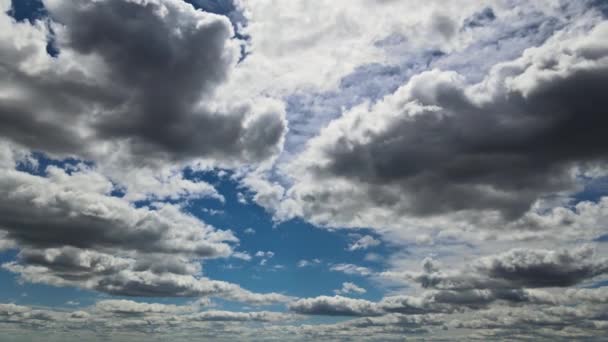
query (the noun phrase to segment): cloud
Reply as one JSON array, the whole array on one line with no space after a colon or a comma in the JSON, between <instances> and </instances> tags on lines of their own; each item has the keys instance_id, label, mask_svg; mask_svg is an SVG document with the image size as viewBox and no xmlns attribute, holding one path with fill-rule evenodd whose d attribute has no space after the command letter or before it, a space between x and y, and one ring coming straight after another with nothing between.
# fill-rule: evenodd
<instances>
[{"instance_id":1,"label":"cloud","mask_svg":"<svg viewBox=\"0 0 608 342\"><path fill-rule=\"evenodd\" d=\"M466 290L462 291L442 290L436 290L426 291L418 295L400 295L388 296L376 302L360 299L355 299L337 295L332 297L324 296L300 299L288 304L289 309L295 313L313 315L344 316L352 316L371 317L394 313L410 315L441 313L459 313L482 309L496 302L515 304L530 303L547 303L548 296L543 293L536 293L532 291L520 290Z\"/></svg>"},{"instance_id":2,"label":"cloud","mask_svg":"<svg viewBox=\"0 0 608 342\"><path fill-rule=\"evenodd\" d=\"M473 266L481 273L493 279L504 280L517 286L530 287L549 287L558 286L562 287L574 285L586 280L608 272L608 260L603 258L594 258L594 253L592 248L588 246L571 251L557 251L537 250L515 249L497 256L483 258Z\"/></svg>"},{"instance_id":3,"label":"cloud","mask_svg":"<svg viewBox=\"0 0 608 342\"><path fill-rule=\"evenodd\" d=\"M366 289L362 288L351 282L344 282L341 289L334 290L335 295L346 295L350 293L357 294L363 294L367 292Z\"/></svg>"},{"instance_id":4,"label":"cloud","mask_svg":"<svg viewBox=\"0 0 608 342\"><path fill-rule=\"evenodd\" d=\"M250 254L246 252L236 252L231 255L234 257L242 260L249 261L252 259L252 258Z\"/></svg>"},{"instance_id":5,"label":"cloud","mask_svg":"<svg viewBox=\"0 0 608 342\"><path fill-rule=\"evenodd\" d=\"M348 248L349 251L364 250L377 246L381 244L381 241L369 235L365 235L349 245Z\"/></svg>"},{"instance_id":6,"label":"cloud","mask_svg":"<svg viewBox=\"0 0 608 342\"><path fill-rule=\"evenodd\" d=\"M301 299L289 304L289 309L300 314L339 316L371 316L380 315L381 311L376 307L375 303L365 300L359 299L355 299L339 296L330 297L326 296L322 296L314 298L309 298Z\"/></svg>"},{"instance_id":7,"label":"cloud","mask_svg":"<svg viewBox=\"0 0 608 342\"><path fill-rule=\"evenodd\" d=\"M238 58L238 43L231 39L234 30L227 18L195 10L191 5L175 0L140 1L136 0L73 1L49 0L44 2L50 17L55 40L60 53L56 58L46 55L46 30L40 26L31 26L27 23L14 24L6 14L1 19L4 34L0 48L7 57L1 78L13 90L5 95L0 110L4 128L2 136L27 147L47 152L88 158L106 154L110 150L126 152L137 162L160 159L177 160L196 158L205 158L222 163L236 161L258 162L279 151L286 125L280 103L262 99L258 102L222 103L214 94L216 88L226 81ZM18 32L29 32L29 35L14 35ZM64 125L65 119L73 123L68 126ZM38 99L34 102L27 100L33 97ZM9 43L19 40L19 45Z\"/></svg>"},{"instance_id":8,"label":"cloud","mask_svg":"<svg viewBox=\"0 0 608 342\"><path fill-rule=\"evenodd\" d=\"M111 188L111 183L99 174L85 170L75 172L69 175L63 170L53 167L48 169L49 177L45 178L13 170L1 169L0 188L6 199L0 202L0 227L8 233L7 237L25 246L40 247L50 247L71 246L81 248L114 248L151 253L181 253L201 257L211 257L226 256L232 251L227 242L237 241L231 231L219 231L180 211L177 207L170 205L163 205L156 209L144 207L135 208L122 199L105 195Z\"/></svg>"},{"instance_id":9,"label":"cloud","mask_svg":"<svg viewBox=\"0 0 608 342\"><path fill-rule=\"evenodd\" d=\"M608 25L601 23L590 29L570 29L558 33L542 46L528 49L516 60L497 64L481 82L469 86L461 75L448 71L432 70L415 76L393 94L374 104L363 104L345 112L342 117L333 121L308 143L307 149L285 168L296 182L288 193L300 206L302 216L317 224L333 226L362 227L398 226L397 222L408 222L412 225L433 225L437 220L474 223L487 223L490 227L519 218L542 196L576 189L576 175L588 167L604 165L605 135L597 128L603 126L603 85L608 74L608 57L605 45Z\"/></svg>"},{"instance_id":10,"label":"cloud","mask_svg":"<svg viewBox=\"0 0 608 342\"><path fill-rule=\"evenodd\" d=\"M106 313L121 316L137 316L149 314L171 314L187 312L191 312L194 308L187 306L181 306L165 304L149 303L143 303L126 300L104 300L96 302L94 309Z\"/></svg>"},{"instance_id":11,"label":"cloud","mask_svg":"<svg viewBox=\"0 0 608 342\"><path fill-rule=\"evenodd\" d=\"M0 0L0 251L5 252L1 270L18 282L72 288L104 297L93 304L81 294L57 308L15 304L39 302L34 292L18 290L14 304L0 304L0 329L16 340L125 340L132 341L253 340L376 341L425 340L602 340L608 330L605 243L608 200L598 186L607 177L604 93L608 79L608 25L598 1L502 1L449 3L433 0L414 6L413 1L321 0L312 5L308 1L46 0L37 21L11 19L20 1ZM289 256L255 248L248 240L246 253L233 231L215 227L197 218L201 213L221 228L243 221L229 202L260 205L273 213L274 224L296 217L348 237L347 245L333 251L362 260L301 259L295 264L308 275L326 263L333 277L363 277L370 289L342 280L323 291L336 295L300 298L293 291L259 293L248 290L248 276L242 285L210 278L218 270L234 270L232 257L266 266L238 267L238 273L259 270L288 273ZM336 228L372 228L373 235L346 233ZM275 281L254 276L257 290ZM278 311L251 311L261 305ZM379 294L378 299L347 298ZM243 236L257 233L244 225ZM224 310L240 303L242 311ZM208 11L194 10L194 1Z\"/></svg>"},{"instance_id":12,"label":"cloud","mask_svg":"<svg viewBox=\"0 0 608 342\"><path fill-rule=\"evenodd\" d=\"M274 257L274 252L268 251L258 251L257 253L256 251L255 257L257 257L261 259L259 263L259 264L263 266L267 264L268 260Z\"/></svg>"},{"instance_id":13,"label":"cloud","mask_svg":"<svg viewBox=\"0 0 608 342\"><path fill-rule=\"evenodd\" d=\"M233 253L232 244L238 241L232 232L218 230L183 212L176 205L164 204L137 208L124 199L110 196L111 182L101 175L86 168L76 168L70 173L55 167L47 168L48 177L41 177L9 168L0 168L0 189L5 196L0 202L0 229L3 233L3 240L9 241L19 249L17 260L5 262L3 268L19 275L22 280L29 282L83 288L117 295L151 297L186 297L219 296L229 300L248 302L257 305L289 301L290 297L278 293L258 294L246 290L237 285L202 277L201 259L227 257Z\"/></svg>"},{"instance_id":14,"label":"cloud","mask_svg":"<svg viewBox=\"0 0 608 342\"><path fill-rule=\"evenodd\" d=\"M367 276L371 275L373 272L369 268L352 264L351 264L339 263L341 264L336 264L331 266L330 269L331 271L340 272L350 275L354 275Z\"/></svg>"},{"instance_id":15,"label":"cloud","mask_svg":"<svg viewBox=\"0 0 608 342\"><path fill-rule=\"evenodd\" d=\"M200 334L197 330L208 330L214 327L226 329L221 334L225 337L235 334L253 332L253 327L242 325L249 323L285 323L294 319L295 315L278 312L261 311L245 312L223 311L218 310L198 311L187 305L175 305L155 303L146 303L123 300L103 300L90 307L81 308L76 311L67 311L49 308L35 308L12 304L0 304L0 318L3 328L8 328L14 333L18 333L20 329L34 329L39 333L43 333L55 331L59 333L64 332L69 335L77 334L81 338L88 331L95 331L97 335L89 337L97 340L101 336L110 336L119 338L121 334L128 333L130 340L143 340L148 339L152 336L173 336L180 340ZM233 331L233 324L241 324L242 330L237 329Z\"/></svg>"},{"instance_id":16,"label":"cloud","mask_svg":"<svg viewBox=\"0 0 608 342\"><path fill-rule=\"evenodd\" d=\"M320 259L316 258L315 259L309 260L303 259L299 261L298 260L297 267L302 268L317 265L321 263L322 262Z\"/></svg>"},{"instance_id":17,"label":"cloud","mask_svg":"<svg viewBox=\"0 0 608 342\"><path fill-rule=\"evenodd\" d=\"M449 270L444 273L432 259L424 259L423 264L424 272L383 272L382 276L395 279L401 279L419 284L425 288L434 288L460 291L474 289L510 289L567 287L579 284L608 273L608 260L604 258L595 258L593 248L589 246L583 246L576 249L557 251L541 249L533 249L515 248L503 253L481 257L460 270Z\"/></svg>"},{"instance_id":18,"label":"cloud","mask_svg":"<svg viewBox=\"0 0 608 342\"><path fill-rule=\"evenodd\" d=\"M190 272L187 267L193 267L196 271L197 265L175 262L179 272L172 270L157 271L153 268L138 268L138 262L96 253L81 252L74 261L61 254L52 259L38 260L31 258L23 258L23 250L18 261L4 263L2 267L11 272L19 274L21 280L32 283L41 283L57 286L69 286L93 290L114 295L145 297L219 297L233 301L249 303L255 305L266 305L278 302L289 302L294 298L278 293L256 293L243 289L238 285L227 282L212 280ZM179 273L180 270L186 270L186 273ZM92 259L89 254L95 254ZM144 257L139 260L147 261Z\"/></svg>"}]
</instances>

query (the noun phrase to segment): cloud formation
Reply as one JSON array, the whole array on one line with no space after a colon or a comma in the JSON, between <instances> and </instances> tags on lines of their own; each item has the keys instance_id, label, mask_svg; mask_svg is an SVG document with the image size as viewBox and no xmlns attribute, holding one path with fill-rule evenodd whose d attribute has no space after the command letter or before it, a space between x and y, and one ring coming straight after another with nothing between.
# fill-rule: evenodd
<instances>
[{"instance_id":1,"label":"cloud formation","mask_svg":"<svg viewBox=\"0 0 608 342\"><path fill-rule=\"evenodd\" d=\"M46 54L47 36L51 34L44 26L16 23L7 15L2 15L1 22L3 29L0 48L7 57L4 61L1 78L6 88L0 110L4 137L25 147L60 155L76 155L90 160L114 153L126 153L131 162L137 164L154 162L160 160L208 159L221 163L262 161L279 151L286 127L281 104L265 99L238 102L221 100L215 93L217 88L226 81L238 59L238 43L232 39L234 32L228 18L196 10L190 5L178 0L142 1L138 0L70 1L47 0L43 2L50 17L49 24L60 55L53 57ZM8 11L8 4L3 2L3 12ZM27 101L34 96L38 101Z\"/></svg>"},{"instance_id":2,"label":"cloud formation","mask_svg":"<svg viewBox=\"0 0 608 342\"><path fill-rule=\"evenodd\" d=\"M0 330L14 340L195 341L273 340L277 341L528 340L602 340L608 333L607 191L605 90L608 79L608 7L600 1L536 0L446 1L294 0L40 0L32 1L0 0L0 265L9 303L0 303ZM51 287L63 287L56 298L45 298Z\"/></svg>"},{"instance_id":3,"label":"cloud formation","mask_svg":"<svg viewBox=\"0 0 608 342\"><path fill-rule=\"evenodd\" d=\"M393 94L374 104L364 104L351 109L325 127L318 136L309 141L307 149L286 168L296 181L289 194L300 206L302 215L315 223L333 226L382 227L383 222L401 222L400 217L418 219L445 216L461 221L464 215L469 222L502 218L506 222L522 217L538 199L551 194L575 190L577 176L605 164L604 150L607 143L602 132L604 103L603 88L608 72L607 38L608 26L602 22L591 28L575 28L558 33L542 46L526 50L520 58L494 66L485 79L476 84L467 84L463 76L451 71L431 70L413 77Z\"/></svg>"}]
</instances>

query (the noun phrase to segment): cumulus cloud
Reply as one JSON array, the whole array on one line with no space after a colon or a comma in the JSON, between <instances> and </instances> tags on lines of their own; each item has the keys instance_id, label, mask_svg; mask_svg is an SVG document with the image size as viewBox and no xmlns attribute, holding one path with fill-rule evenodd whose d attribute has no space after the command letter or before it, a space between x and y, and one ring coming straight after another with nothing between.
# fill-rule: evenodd
<instances>
[{"instance_id":1,"label":"cumulus cloud","mask_svg":"<svg viewBox=\"0 0 608 342\"><path fill-rule=\"evenodd\" d=\"M71 246L81 248L118 248L150 253L181 253L204 257L226 256L232 251L227 242L238 241L230 231L219 231L182 212L175 206L167 204L155 209L146 207L136 208L122 199L105 195L111 190L111 183L101 175L85 170L68 175L64 170L52 167L48 169L49 177L41 177L9 169L0 170L1 175L0 188L5 197L0 204L0 227L8 233L7 237L25 246L40 247L50 247Z\"/></svg>"},{"instance_id":2,"label":"cumulus cloud","mask_svg":"<svg viewBox=\"0 0 608 342\"><path fill-rule=\"evenodd\" d=\"M575 190L576 175L587 167L604 165L605 136L598 127L603 127L604 89L608 67L606 48L608 25L600 23L591 28L572 28L558 33L542 46L526 50L519 59L495 65L484 80L474 85L467 84L463 76L451 71L432 70L413 77L393 94L374 104L364 104L349 110L322 130L319 136L309 141L307 149L286 168L296 183L288 192L300 206L302 215L315 223L333 226L375 227L394 226L405 220L416 227L425 218L445 217L457 222L465 220L480 225L514 220L526 213L539 198L550 194ZM429 220L426 225L438 222Z\"/></svg>"},{"instance_id":3,"label":"cumulus cloud","mask_svg":"<svg viewBox=\"0 0 608 342\"><path fill-rule=\"evenodd\" d=\"M171 266L175 269L164 268L156 266L141 267L140 264L150 262L145 256L134 260L93 252L70 250L69 254L54 250L46 250L46 255L25 255L29 252L21 252L17 261L4 263L2 267L11 272L18 274L23 281L34 283L42 283L57 286L70 286L98 291L115 295L145 297L219 297L229 300L248 303L255 305L266 305L278 302L291 302L292 297L277 293L256 293L243 289L238 285L227 282L214 280L200 276L200 265L177 259Z\"/></svg>"},{"instance_id":4,"label":"cumulus cloud","mask_svg":"<svg viewBox=\"0 0 608 342\"><path fill-rule=\"evenodd\" d=\"M216 88L226 81L238 58L238 43L231 39L234 33L227 18L196 10L185 2L174 0L141 1L137 0L72 1L44 0L59 53L56 58L46 54L48 31L43 26L17 23L4 13L0 20L3 27L0 48L7 57L2 72L2 80L5 84L1 112L3 136L25 147L61 155L77 155L92 160L113 153L127 153L137 163L153 160L176 160L204 158L221 162L244 161L253 162L262 160L279 151L285 127L281 105L270 100L237 103L218 100L214 93ZM27 101L34 96L38 101Z\"/></svg>"},{"instance_id":5,"label":"cumulus cloud","mask_svg":"<svg viewBox=\"0 0 608 342\"><path fill-rule=\"evenodd\" d=\"M481 258L474 266L479 272L493 279L504 280L516 286L531 287L547 287L558 286L563 287L577 284L585 280L590 279L608 272L608 259L602 258L594 258L593 249L589 246L570 251L556 251L515 249L494 257Z\"/></svg>"},{"instance_id":6,"label":"cumulus cloud","mask_svg":"<svg viewBox=\"0 0 608 342\"><path fill-rule=\"evenodd\" d=\"M233 252L232 245L238 241L231 231L218 230L185 213L177 205L163 204L136 208L125 199L109 196L112 186L111 182L100 174L85 167L75 167L71 172L55 167L47 167L47 176L43 177L16 170L10 167L0 169L0 188L5 196L0 203L0 229L3 233L3 240L20 250L15 261L4 262L3 268L19 275L23 281L61 286L72 286L116 295L154 297L187 297L218 296L231 300L247 302L258 305L289 301L290 297L277 293L259 294L248 291L235 284L203 278L201 263L203 259L230 256ZM8 151L5 164L14 166L20 154Z\"/></svg>"},{"instance_id":7,"label":"cumulus cloud","mask_svg":"<svg viewBox=\"0 0 608 342\"><path fill-rule=\"evenodd\" d=\"M597 1L502 1L427 2L350 0L308 1L45 0L38 19L17 21L10 0L0 1L0 252L10 251L0 267L20 284L31 283L87 290L60 308L0 303L0 328L19 341L49 336L61 341L107 339L138 341L246 340L385 341L409 339L434 340L602 340L608 331L605 246L608 197L594 187L606 177L605 86L608 81L608 30L606 6ZM233 231L219 229L198 219L197 213L217 214L210 222L233 226L231 201L247 206L256 203L272 212L275 222L296 218L329 228L372 228L373 235L345 233L349 244L335 247L352 261L330 255L296 262L298 268L325 265L336 282L324 291L335 296L293 297L297 292L253 292L238 284L210 278L215 270L236 268L216 263L234 258L270 266L265 271L277 271L296 261L252 245L260 239L248 239L245 253ZM240 312L223 310L224 300L247 304ZM239 183L234 187L217 187L205 179ZM199 207L203 197L227 208ZM162 298L162 303L130 301L123 298ZM105 298L87 307L90 291ZM27 303L35 297L30 290L14 302ZM213 12L228 12L228 17L194 9L190 2ZM364 276L367 289L347 280ZM279 311L251 311L263 304ZM306 273L328 271L317 267L299 271ZM249 228L241 230L245 238L257 233ZM268 284L255 274L258 289ZM375 300L356 298L369 293ZM167 304L190 300L188 305Z\"/></svg>"},{"instance_id":8,"label":"cumulus cloud","mask_svg":"<svg viewBox=\"0 0 608 342\"><path fill-rule=\"evenodd\" d=\"M289 304L290 310L302 314L318 315L341 316L371 316L380 315L382 312L377 307L374 302L360 299L355 299L339 296L330 297L326 296L321 296L319 297L301 299Z\"/></svg>"},{"instance_id":9,"label":"cumulus cloud","mask_svg":"<svg viewBox=\"0 0 608 342\"><path fill-rule=\"evenodd\" d=\"M184 297L216 296L257 304L288 301L289 297L277 293L263 294L252 293L235 284L208 279L202 275L202 259L230 256L238 240L231 231L217 229L184 212L181 204L158 203L211 196L222 203L225 199L208 183L184 176L182 170L187 164L194 171L222 165L262 162L280 151L286 127L283 108L280 102L266 98L239 100L217 92L217 88L227 81L239 58L239 45L228 18L196 10L190 4L176 0L127 0L77 1L43 0L46 17L40 21L17 21L9 15L11 2L0 2L0 50L5 57L0 72L0 81L4 86L0 96L0 192L4 195L0 205L1 248L18 248L17 259L3 263L3 268L19 275L22 280L59 286L72 286L116 295ZM40 166L31 151L44 152L43 160L71 158L75 162L66 166ZM50 38L59 54L47 54L47 45ZM149 201L147 205L133 206L136 201ZM36 174L25 173L20 165Z\"/></svg>"},{"instance_id":10,"label":"cumulus cloud","mask_svg":"<svg viewBox=\"0 0 608 342\"><path fill-rule=\"evenodd\" d=\"M399 278L416 283L425 288L435 288L455 290L484 289L508 289L566 287L576 285L608 273L608 260L604 258L596 258L592 247L584 246L576 249L557 251L538 249L526 249L518 248L499 254L482 257L474 261L461 270L453 270L443 271L430 259L425 259L423 263L424 272L386 272L381 275L388 278Z\"/></svg>"},{"instance_id":11,"label":"cumulus cloud","mask_svg":"<svg viewBox=\"0 0 608 342\"><path fill-rule=\"evenodd\" d=\"M550 296L538 292L523 290L466 290L462 291L446 290L434 290L426 291L417 295L401 295L387 296L377 302L340 296L322 296L310 298L303 298L288 304L289 309L295 313L313 315L342 316L360 316L364 317L379 316L394 313L410 315L445 313L459 313L483 309L497 302L514 304L531 303L551 303L547 300Z\"/></svg>"},{"instance_id":12,"label":"cumulus cloud","mask_svg":"<svg viewBox=\"0 0 608 342\"><path fill-rule=\"evenodd\" d=\"M188 305L176 305L153 303L146 303L123 300L102 300L92 306L73 311L66 311L48 308L40 308L11 304L0 304L0 317L3 328L8 328L14 333L20 331L14 329L28 329L35 328L39 333L57 331L62 331L68 334L76 334L80 337L88 331L96 331L98 335L89 338L97 338L102 335L129 333L129 340L145 340L154 335L159 336L173 336L181 339L184 332L191 338L197 330L212 328L210 324L223 325L225 329L223 338L233 334L248 333L247 329L255 329L245 327L241 330L235 328L232 324L265 323L281 323L288 322L294 319L294 315L277 312L260 311L244 312L222 311L217 310L199 311Z\"/></svg>"}]
</instances>

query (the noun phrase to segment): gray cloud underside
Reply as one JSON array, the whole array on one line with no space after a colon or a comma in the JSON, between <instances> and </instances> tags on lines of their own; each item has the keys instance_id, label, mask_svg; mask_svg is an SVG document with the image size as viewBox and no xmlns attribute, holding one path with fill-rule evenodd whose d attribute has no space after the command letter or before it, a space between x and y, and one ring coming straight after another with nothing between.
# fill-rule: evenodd
<instances>
[{"instance_id":1,"label":"gray cloud underside","mask_svg":"<svg viewBox=\"0 0 608 342\"><path fill-rule=\"evenodd\" d=\"M238 58L238 44L231 40L233 30L227 18L195 10L190 5L180 1L138 1L107 0L92 2L45 1L60 54L56 59L46 54L46 32L40 26L27 28L36 33L14 45L7 36L0 44L0 50L5 58L0 68L0 77L5 87L13 90L4 95L0 107L0 133L6 138L32 149L63 155L76 155L90 159L110 152L127 151L135 163L153 160L177 160L203 158L220 162L256 162L267 158L279 151L286 125L281 105L263 99L255 105L250 101L231 103L216 98L216 89L226 81ZM11 24L8 16L3 15L3 24L16 30L29 23ZM100 148L99 144L113 144L109 151Z\"/></svg>"},{"instance_id":2,"label":"gray cloud underside","mask_svg":"<svg viewBox=\"0 0 608 342\"><path fill-rule=\"evenodd\" d=\"M403 274L389 272L384 275L388 277L395 277L416 283L425 288L434 288L452 290L490 289L544 288L549 287L567 287L576 285L608 273L608 259L594 255L594 250L588 245L577 249L559 251L524 249L525 248L514 249L498 255L482 257L468 265L465 269L456 271L444 271L433 265L433 259L426 259L423 264L424 272L407 272Z\"/></svg>"},{"instance_id":3,"label":"gray cloud underside","mask_svg":"<svg viewBox=\"0 0 608 342\"><path fill-rule=\"evenodd\" d=\"M54 167L47 168L47 178L15 170L15 166L24 155L5 146L0 146L0 190L4 195L0 201L0 236L6 248L18 248L17 260L5 262L2 268L17 274L23 281L61 286L70 286L117 295L148 297L204 297L213 296L258 305L290 301L290 297L276 293L259 294L248 291L235 284L208 279L202 275L202 259L228 257L233 253L232 245L238 241L231 231L218 230L181 211L178 206L167 204L137 208L126 200L108 195L112 188L111 181L87 167L76 168L69 174L64 170Z\"/></svg>"},{"instance_id":4,"label":"gray cloud underside","mask_svg":"<svg viewBox=\"0 0 608 342\"><path fill-rule=\"evenodd\" d=\"M302 206L302 214L315 222L333 225L374 224L373 220L365 221L366 214L377 208L393 215L422 217L461 212L496 212L508 220L520 217L542 196L575 189L574 167L580 170L604 165L608 142L602 128L606 123L604 112L607 105L604 86L608 81L608 25L601 23L588 31L558 33L541 47L527 50L520 59L495 65L483 82L468 86L461 75L451 72L432 70L416 76L392 95L373 105L365 105L354 108L322 130L319 136L311 140L306 151L287 168L296 181L289 193Z\"/></svg>"}]
</instances>

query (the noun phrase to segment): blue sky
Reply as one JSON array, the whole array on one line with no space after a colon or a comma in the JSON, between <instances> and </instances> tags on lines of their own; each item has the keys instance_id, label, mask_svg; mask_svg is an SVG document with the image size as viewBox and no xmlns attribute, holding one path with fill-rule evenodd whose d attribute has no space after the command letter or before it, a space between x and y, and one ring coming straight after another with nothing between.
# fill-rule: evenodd
<instances>
[{"instance_id":1,"label":"blue sky","mask_svg":"<svg viewBox=\"0 0 608 342\"><path fill-rule=\"evenodd\" d=\"M608 80L608 6L605 1L509 0L442 2L343 0L328 1L218 0L0 0L0 194L0 341L279 340L283 341L502 340L601 340L607 333L608 273L608 169L604 86Z\"/></svg>"}]
</instances>

